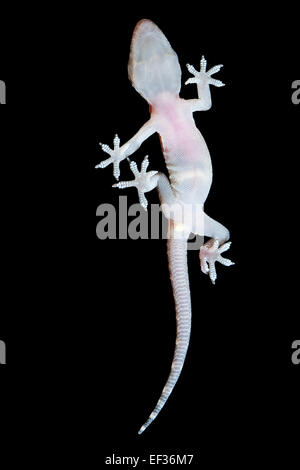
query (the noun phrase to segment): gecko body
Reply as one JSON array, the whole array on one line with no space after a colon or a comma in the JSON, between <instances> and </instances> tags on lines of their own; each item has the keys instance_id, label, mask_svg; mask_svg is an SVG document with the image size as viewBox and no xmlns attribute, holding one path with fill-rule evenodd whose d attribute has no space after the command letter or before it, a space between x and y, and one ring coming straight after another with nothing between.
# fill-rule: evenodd
<instances>
[{"instance_id":1,"label":"gecko body","mask_svg":"<svg viewBox=\"0 0 300 470\"><path fill-rule=\"evenodd\" d=\"M212 179L212 170L211 161L208 149L202 136L195 124L190 104L188 101L171 95L167 93L157 99L152 107L151 114L161 139L165 161L167 166L172 187L177 200L182 202L194 204L203 204L208 194Z\"/></svg>"},{"instance_id":2,"label":"gecko body","mask_svg":"<svg viewBox=\"0 0 300 470\"><path fill-rule=\"evenodd\" d=\"M223 86L222 82L211 77L220 70L221 64L206 71L206 60L202 56L199 72L187 63L187 67L193 76L187 80L185 84L196 83L199 98L186 100L179 96L181 85L181 71L177 55L160 29L151 20L142 20L136 25L131 44L128 71L129 77L134 87L149 103L151 117L132 138L120 147L120 139L115 136L113 149L101 143L102 149L110 155L95 168L104 168L112 163L114 176L118 181L120 174L120 162L127 158L138 149L144 140L156 132L159 134L169 177L156 171L147 171L149 163L148 156L143 160L140 172L135 162L131 160L130 167L135 177L133 181L121 181L112 186L121 188L136 187L141 205L146 209L148 203L144 194L157 187L164 213L169 220L168 247L169 266L176 311L176 344L170 373L161 395L151 414L139 431L140 435L157 416L170 395L180 375L185 359L189 343L191 327L191 304L187 260L187 239L191 233L209 237L209 241L201 246L199 256L202 273L208 274L214 284L217 276L215 266L216 261L228 266L234 263L221 255L230 246L228 229L204 213L204 205L212 183L212 166L209 152L203 137L194 123L193 112L208 110L211 106L210 85Z\"/></svg>"}]
</instances>

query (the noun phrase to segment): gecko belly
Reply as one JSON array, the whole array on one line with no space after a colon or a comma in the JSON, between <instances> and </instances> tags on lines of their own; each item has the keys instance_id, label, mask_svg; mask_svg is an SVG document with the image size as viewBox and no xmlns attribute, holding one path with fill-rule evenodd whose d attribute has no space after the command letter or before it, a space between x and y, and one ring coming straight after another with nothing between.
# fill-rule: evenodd
<instances>
[{"instance_id":1,"label":"gecko belly","mask_svg":"<svg viewBox=\"0 0 300 470\"><path fill-rule=\"evenodd\" d=\"M167 146L163 145L164 151L164 155L170 178L171 184L177 199L185 203L204 204L210 189L212 178L212 172L210 156L203 138L203 142L198 141L196 145L183 146L179 145L175 148L171 148Z\"/></svg>"},{"instance_id":2,"label":"gecko belly","mask_svg":"<svg viewBox=\"0 0 300 470\"><path fill-rule=\"evenodd\" d=\"M158 124L158 132L160 136L162 148L169 173L172 186L177 198L183 202L204 203L208 194L211 185L212 177L212 171L210 155L207 146L203 137L195 125L190 107L185 101L178 97L175 97L169 94L160 94L151 110Z\"/></svg>"}]
</instances>

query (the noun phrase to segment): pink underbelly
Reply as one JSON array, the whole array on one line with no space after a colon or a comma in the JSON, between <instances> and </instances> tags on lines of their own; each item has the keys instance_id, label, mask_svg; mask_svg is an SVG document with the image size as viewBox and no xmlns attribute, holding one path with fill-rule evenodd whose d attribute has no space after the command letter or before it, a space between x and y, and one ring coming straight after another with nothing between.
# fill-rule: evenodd
<instances>
[{"instance_id":1,"label":"pink underbelly","mask_svg":"<svg viewBox=\"0 0 300 470\"><path fill-rule=\"evenodd\" d=\"M178 198L184 202L204 203L210 189L212 178L212 170L209 152L205 142L201 134L197 130L197 133L180 133L177 135L163 135L162 142L165 160L169 173L171 184Z\"/></svg>"},{"instance_id":2,"label":"pink underbelly","mask_svg":"<svg viewBox=\"0 0 300 470\"><path fill-rule=\"evenodd\" d=\"M179 164L179 166L193 167L197 166L205 168L210 162L209 151L203 138L199 132L182 132L182 131L177 134L173 132L171 134L166 134L161 137L163 149L167 164Z\"/></svg>"}]
</instances>

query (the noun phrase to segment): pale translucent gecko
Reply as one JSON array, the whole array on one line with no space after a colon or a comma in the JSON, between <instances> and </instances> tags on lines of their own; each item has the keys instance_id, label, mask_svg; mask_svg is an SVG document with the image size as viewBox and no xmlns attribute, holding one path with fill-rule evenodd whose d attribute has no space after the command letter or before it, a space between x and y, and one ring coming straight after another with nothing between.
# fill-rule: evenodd
<instances>
[{"instance_id":1,"label":"pale translucent gecko","mask_svg":"<svg viewBox=\"0 0 300 470\"><path fill-rule=\"evenodd\" d=\"M215 266L216 260L227 267L235 263L221 256L230 246L228 229L204 213L204 205L212 183L212 166L209 152L204 139L194 123L193 112L211 109L210 84L220 88L224 83L212 77L223 65L217 65L207 71L207 62L202 55L199 71L187 63L187 69L193 75L184 84L197 84L198 98L185 100L179 96L181 85L181 70L177 55L160 29L151 20L143 19L137 23L132 38L128 68L129 77L135 89L149 104L150 118L130 140L121 146L119 136L115 136L113 149L101 143L102 150L109 154L109 158L98 164L95 168L104 168L112 162L114 177L119 180L120 172L119 163L134 153L147 138L156 132L159 134L163 153L170 178L157 171L147 171L149 163L148 156L144 157L140 172L135 162L130 161L130 167L135 178L131 181L122 181L112 186L120 188L137 187L140 205L146 209L148 204L145 193L157 187L163 211L169 221L168 244L169 267L175 302L177 331L175 350L170 373L165 386L159 399L148 419L139 430L140 435L157 416L169 397L180 375L185 359L189 343L191 327L191 304L187 260L187 240L191 233L209 237L209 241L201 246L199 254L201 269L214 284L217 276Z\"/></svg>"}]
</instances>

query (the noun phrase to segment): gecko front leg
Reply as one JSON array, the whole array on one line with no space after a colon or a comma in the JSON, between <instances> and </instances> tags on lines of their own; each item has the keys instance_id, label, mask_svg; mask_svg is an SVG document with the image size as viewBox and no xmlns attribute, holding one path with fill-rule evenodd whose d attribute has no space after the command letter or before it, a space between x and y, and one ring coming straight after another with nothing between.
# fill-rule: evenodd
<instances>
[{"instance_id":1,"label":"gecko front leg","mask_svg":"<svg viewBox=\"0 0 300 470\"><path fill-rule=\"evenodd\" d=\"M108 145L100 143L102 150L110 155L111 156L94 167L97 168L106 168L111 162L113 165L113 173L114 177L118 180L120 175L120 170L119 166L121 161L125 158L123 154L124 154L120 148L120 140L117 134L116 134L113 141L114 147L112 150Z\"/></svg>"},{"instance_id":2,"label":"gecko front leg","mask_svg":"<svg viewBox=\"0 0 300 470\"><path fill-rule=\"evenodd\" d=\"M115 148L111 149L108 145L100 143L102 150L110 155L109 158L99 163L95 168L106 168L109 164L113 163L113 173L114 177L118 180L120 175L120 170L119 166L121 161L122 161L135 152L146 139L152 135L156 131L156 127L153 118L150 118L134 136L127 142L120 147L120 138L116 134L113 143Z\"/></svg>"},{"instance_id":3,"label":"gecko front leg","mask_svg":"<svg viewBox=\"0 0 300 470\"><path fill-rule=\"evenodd\" d=\"M206 59L202 56L200 63L200 69L199 73L191 64L187 64L188 71L194 76L185 82L186 86L188 84L197 83L198 99L189 100L193 111L202 111L207 110L211 108L211 97L209 85L213 85L217 87L221 87L225 85L222 81L212 78L212 76L220 70L223 65L222 64L214 66L210 70L206 71L207 65Z\"/></svg>"}]
</instances>

